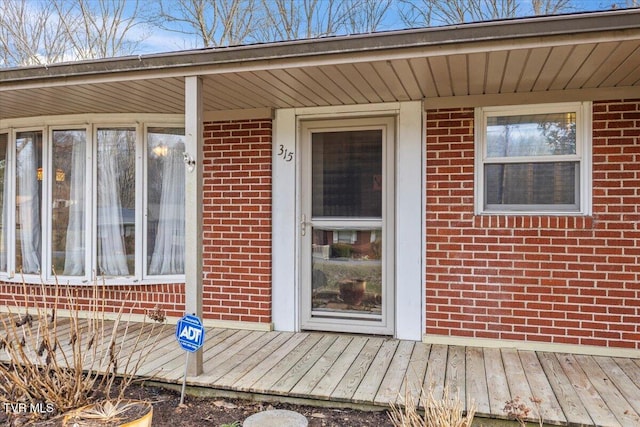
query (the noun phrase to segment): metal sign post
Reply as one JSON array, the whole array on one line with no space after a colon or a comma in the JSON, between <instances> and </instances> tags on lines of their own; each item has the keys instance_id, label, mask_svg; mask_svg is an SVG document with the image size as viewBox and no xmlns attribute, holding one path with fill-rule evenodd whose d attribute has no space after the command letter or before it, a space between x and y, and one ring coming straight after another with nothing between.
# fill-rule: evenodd
<instances>
[{"instance_id":1,"label":"metal sign post","mask_svg":"<svg viewBox=\"0 0 640 427\"><path fill-rule=\"evenodd\" d=\"M184 374L180 401L180 405L183 405L186 386L187 371L188 369L189 354L198 351L203 345L205 331L202 322L197 316L187 314L177 322L176 331L176 338L181 348L186 351L185 366L185 370Z\"/></svg>"}]
</instances>

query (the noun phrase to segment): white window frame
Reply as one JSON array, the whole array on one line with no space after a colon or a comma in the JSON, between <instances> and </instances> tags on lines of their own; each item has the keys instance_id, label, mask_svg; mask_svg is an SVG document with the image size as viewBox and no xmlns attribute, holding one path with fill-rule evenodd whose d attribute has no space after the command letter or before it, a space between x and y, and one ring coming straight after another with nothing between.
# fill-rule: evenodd
<instances>
[{"instance_id":1,"label":"white window frame","mask_svg":"<svg viewBox=\"0 0 640 427\"><path fill-rule=\"evenodd\" d=\"M84 115L52 116L4 120L0 120L0 134L8 134L7 168L9 167L7 192L4 199L13 203L8 209L7 228L7 272L0 272L0 280L9 281L23 281L22 275L16 272L15 257L15 148L16 134L20 132L41 131L43 148L43 175L47 180L42 192L41 223L42 230L41 245L41 259L42 271L38 274L24 274L24 282L29 283L52 283L57 280L60 284L89 285L96 283L119 284L145 283L154 284L184 282L186 275L147 275L146 267L147 195L146 182L147 172L147 127L168 127L185 128L184 115L140 114L86 114ZM98 128L134 128L136 132L136 200L135 205L136 213L135 274L127 276L109 277L96 276L97 253L96 248L97 195L95 189L97 174L97 132ZM85 276L64 276L59 272L54 276L51 270L52 218L52 188L48 179L53 166L52 152L53 136L54 130L85 130L87 139L87 170L85 192L86 214L85 235Z\"/></svg>"},{"instance_id":2,"label":"white window frame","mask_svg":"<svg viewBox=\"0 0 640 427\"><path fill-rule=\"evenodd\" d=\"M522 215L590 215L592 202L591 166L592 126L592 102L570 102L563 103L524 105L515 105L491 107L479 107L475 109L474 119L475 149L475 183L474 188L475 214ZM488 207L485 202L485 183L484 168L486 164L529 163L541 162L550 163L564 161L578 162L578 186L577 192L579 199L576 208L570 208L564 205L509 205ZM569 155L541 156L497 157L488 158L486 137L487 123L489 117L502 116L511 116L571 112L576 113L576 153Z\"/></svg>"}]
</instances>

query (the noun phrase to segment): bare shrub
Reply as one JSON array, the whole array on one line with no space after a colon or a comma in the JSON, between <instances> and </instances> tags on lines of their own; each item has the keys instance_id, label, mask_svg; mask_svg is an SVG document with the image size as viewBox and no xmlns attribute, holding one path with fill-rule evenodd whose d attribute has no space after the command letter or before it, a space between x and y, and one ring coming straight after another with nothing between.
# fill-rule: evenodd
<instances>
[{"instance_id":1,"label":"bare shrub","mask_svg":"<svg viewBox=\"0 0 640 427\"><path fill-rule=\"evenodd\" d=\"M35 416L51 416L85 405L99 398L111 398L112 393L118 394L113 398L122 399L125 390L136 377L136 373L154 347L164 328L164 323L142 322L133 322L130 315L138 307L124 298L117 312L108 320L105 311L105 286L95 285L91 288L89 297L82 297L79 289L65 286L28 285L23 283L23 295L14 295L14 301L20 312L10 309L8 314L0 315L0 354L0 403L14 404L23 403L30 407L46 406L55 409L47 414L31 414ZM59 308L68 312L68 317L61 317L56 314ZM156 317L165 318L156 313Z\"/></svg>"},{"instance_id":2,"label":"bare shrub","mask_svg":"<svg viewBox=\"0 0 640 427\"><path fill-rule=\"evenodd\" d=\"M448 388L444 389L443 395L440 399L436 399L431 388L429 390L421 389L420 398L416 401L411 394L408 386L402 399L403 405L391 405L389 416L392 422L395 427L471 427L476 409L475 404L471 403L465 416L463 404L457 394L452 397Z\"/></svg>"}]
</instances>

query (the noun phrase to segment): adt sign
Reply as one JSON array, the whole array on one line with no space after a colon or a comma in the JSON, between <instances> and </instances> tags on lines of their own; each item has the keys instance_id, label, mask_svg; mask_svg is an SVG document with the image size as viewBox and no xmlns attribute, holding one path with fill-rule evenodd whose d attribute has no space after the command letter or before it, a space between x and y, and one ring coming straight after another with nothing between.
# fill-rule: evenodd
<instances>
[{"instance_id":1,"label":"adt sign","mask_svg":"<svg viewBox=\"0 0 640 427\"><path fill-rule=\"evenodd\" d=\"M190 352L196 352L203 345L204 337L204 328L200 319L196 316L187 314L178 321L176 331L176 337L181 348Z\"/></svg>"}]
</instances>

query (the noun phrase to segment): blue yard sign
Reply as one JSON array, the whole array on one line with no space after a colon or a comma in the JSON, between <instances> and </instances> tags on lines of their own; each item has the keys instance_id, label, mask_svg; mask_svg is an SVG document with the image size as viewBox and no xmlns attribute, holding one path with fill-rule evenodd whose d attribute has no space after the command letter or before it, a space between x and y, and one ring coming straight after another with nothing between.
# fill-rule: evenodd
<instances>
[{"instance_id":1,"label":"blue yard sign","mask_svg":"<svg viewBox=\"0 0 640 427\"><path fill-rule=\"evenodd\" d=\"M187 314L177 322L176 337L181 348L189 352L195 352L202 347L204 339L204 328L201 320L196 316Z\"/></svg>"}]
</instances>

